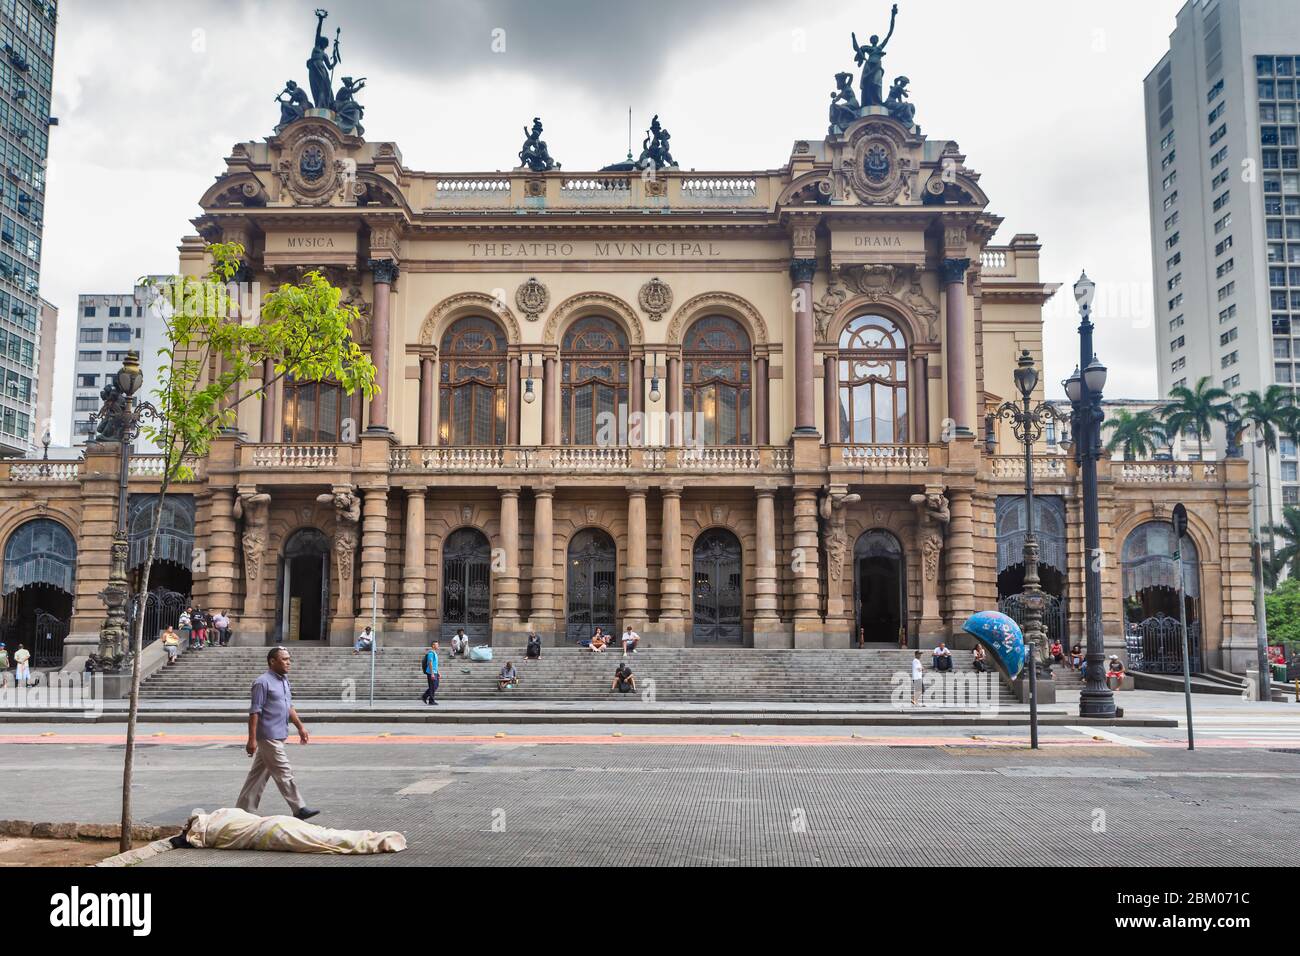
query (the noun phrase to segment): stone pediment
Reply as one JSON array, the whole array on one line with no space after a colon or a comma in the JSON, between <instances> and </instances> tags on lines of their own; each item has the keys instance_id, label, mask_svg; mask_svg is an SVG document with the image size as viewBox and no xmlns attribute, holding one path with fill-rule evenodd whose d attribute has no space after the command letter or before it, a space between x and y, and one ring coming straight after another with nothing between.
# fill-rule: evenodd
<instances>
[{"instance_id":1,"label":"stone pediment","mask_svg":"<svg viewBox=\"0 0 1300 956\"><path fill-rule=\"evenodd\" d=\"M909 205L919 201L916 180L921 164L922 137L887 115L870 113L848 126L841 135L834 135L826 141L833 158L832 173L836 200L843 203L870 205Z\"/></svg>"},{"instance_id":2,"label":"stone pediment","mask_svg":"<svg viewBox=\"0 0 1300 956\"><path fill-rule=\"evenodd\" d=\"M366 186L357 180L357 162L354 155L362 141L357 137L342 133L335 124L315 117L308 117L294 123L270 141L274 159L273 167L280 183L280 204L315 206L356 206L358 197L365 194Z\"/></svg>"}]
</instances>

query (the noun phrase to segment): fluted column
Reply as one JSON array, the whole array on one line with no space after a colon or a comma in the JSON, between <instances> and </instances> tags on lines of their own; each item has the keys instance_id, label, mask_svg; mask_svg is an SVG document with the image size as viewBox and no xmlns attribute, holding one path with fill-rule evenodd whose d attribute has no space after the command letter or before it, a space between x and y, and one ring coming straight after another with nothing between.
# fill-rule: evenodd
<instances>
[{"instance_id":1,"label":"fluted column","mask_svg":"<svg viewBox=\"0 0 1300 956\"><path fill-rule=\"evenodd\" d=\"M519 603L519 490L504 488L501 492L500 509L501 559L500 566L494 561L494 579L493 590L496 598L495 619L500 622L500 629L517 630Z\"/></svg>"},{"instance_id":2,"label":"fluted column","mask_svg":"<svg viewBox=\"0 0 1300 956\"><path fill-rule=\"evenodd\" d=\"M823 358L824 406L824 429L826 445L839 443L838 387L837 374L837 359L835 355L829 354Z\"/></svg>"},{"instance_id":3,"label":"fluted column","mask_svg":"<svg viewBox=\"0 0 1300 956\"><path fill-rule=\"evenodd\" d=\"M929 444L929 418L928 359L924 354L913 357L912 364L913 424L909 441L920 444Z\"/></svg>"},{"instance_id":4,"label":"fluted column","mask_svg":"<svg viewBox=\"0 0 1300 956\"><path fill-rule=\"evenodd\" d=\"M391 296L392 285L398 274L397 262L385 259L371 259L370 264L374 282L374 298L371 343L372 360L376 367L376 391L370 402L370 422L367 431L386 432L390 431L388 417L390 397L391 368L389 344Z\"/></svg>"},{"instance_id":5,"label":"fluted column","mask_svg":"<svg viewBox=\"0 0 1300 956\"><path fill-rule=\"evenodd\" d=\"M638 631L644 630L648 620L648 603L647 580L648 576L646 491L642 489L628 489L628 545L626 563L623 572L625 596L625 619Z\"/></svg>"},{"instance_id":6,"label":"fluted column","mask_svg":"<svg viewBox=\"0 0 1300 956\"><path fill-rule=\"evenodd\" d=\"M553 524L553 491L545 489L535 489L534 496L533 550L531 575L532 599L532 622L540 635L554 637L555 621L555 582Z\"/></svg>"},{"instance_id":7,"label":"fluted column","mask_svg":"<svg viewBox=\"0 0 1300 956\"><path fill-rule=\"evenodd\" d=\"M778 585L776 559L775 513L775 491L770 489L759 489L756 494L756 560L754 616L754 643L756 647L773 646L773 634L780 630L778 603Z\"/></svg>"},{"instance_id":8,"label":"fluted column","mask_svg":"<svg viewBox=\"0 0 1300 956\"><path fill-rule=\"evenodd\" d=\"M633 415L644 412L644 358L639 356L632 359L630 371L631 377L629 392L629 413Z\"/></svg>"},{"instance_id":9,"label":"fluted column","mask_svg":"<svg viewBox=\"0 0 1300 956\"><path fill-rule=\"evenodd\" d=\"M794 494L794 538L795 552L793 559L795 603L794 610L795 631L794 640L796 647L824 647L820 609L819 563L820 543L818 521L817 493L815 489L799 489Z\"/></svg>"},{"instance_id":10,"label":"fluted column","mask_svg":"<svg viewBox=\"0 0 1300 956\"><path fill-rule=\"evenodd\" d=\"M813 293L812 284L816 268L816 260L809 258L792 259L790 270L795 289L795 434L817 435L815 420Z\"/></svg>"},{"instance_id":11,"label":"fluted column","mask_svg":"<svg viewBox=\"0 0 1300 956\"><path fill-rule=\"evenodd\" d=\"M770 445L769 361L765 356L755 360L754 391L753 405L754 413L754 440L757 445Z\"/></svg>"},{"instance_id":12,"label":"fluted column","mask_svg":"<svg viewBox=\"0 0 1300 956\"><path fill-rule=\"evenodd\" d=\"M664 488L662 508L660 598L660 640L671 646L682 646L685 642L685 609L684 578L682 561L681 512L681 489Z\"/></svg>"},{"instance_id":13,"label":"fluted column","mask_svg":"<svg viewBox=\"0 0 1300 956\"><path fill-rule=\"evenodd\" d=\"M942 276L946 291L946 330L948 417L953 421L955 437L968 437L973 435L972 425L974 420L972 388L972 377L974 370L974 359L970 352L967 322L965 273L971 263L969 258L945 258L942 265Z\"/></svg>"},{"instance_id":14,"label":"fluted column","mask_svg":"<svg viewBox=\"0 0 1300 956\"><path fill-rule=\"evenodd\" d=\"M950 640L963 634L962 627L969 616L975 612L974 541L973 499L971 492L949 489L951 518L944 547L945 573L942 585L945 593L948 616L948 636Z\"/></svg>"},{"instance_id":15,"label":"fluted column","mask_svg":"<svg viewBox=\"0 0 1300 956\"><path fill-rule=\"evenodd\" d=\"M387 488L364 490L360 586L362 617L368 620L373 610L381 622L385 617L387 519L388 515Z\"/></svg>"},{"instance_id":16,"label":"fluted column","mask_svg":"<svg viewBox=\"0 0 1300 956\"><path fill-rule=\"evenodd\" d=\"M671 446L679 446L683 443L685 432L682 413L681 362L679 357L668 357L667 362L667 424L666 445Z\"/></svg>"},{"instance_id":17,"label":"fluted column","mask_svg":"<svg viewBox=\"0 0 1300 956\"><path fill-rule=\"evenodd\" d=\"M542 407L542 446L558 445L560 413L560 393L558 369L558 359L554 357L546 357L543 362Z\"/></svg>"},{"instance_id":18,"label":"fluted column","mask_svg":"<svg viewBox=\"0 0 1300 956\"><path fill-rule=\"evenodd\" d=\"M508 359L507 372L507 407L506 444L512 446L519 445L520 425L520 360L517 356L513 356Z\"/></svg>"},{"instance_id":19,"label":"fluted column","mask_svg":"<svg viewBox=\"0 0 1300 956\"><path fill-rule=\"evenodd\" d=\"M437 389L436 382L435 364L432 356L422 355L420 359L418 443L423 446L434 445L434 402Z\"/></svg>"},{"instance_id":20,"label":"fluted column","mask_svg":"<svg viewBox=\"0 0 1300 956\"><path fill-rule=\"evenodd\" d=\"M402 614L403 630L421 632L426 629L426 592L427 586L425 514L427 509L424 489L414 489L408 492L406 502L404 562L402 572Z\"/></svg>"},{"instance_id":21,"label":"fluted column","mask_svg":"<svg viewBox=\"0 0 1300 956\"><path fill-rule=\"evenodd\" d=\"M210 528L206 557L208 574L210 578L208 606L234 614L239 612L233 601L233 597L237 590L238 547L236 523L233 510L236 491L232 488L219 488L213 490L210 501Z\"/></svg>"},{"instance_id":22,"label":"fluted column","mask_svg":"<svg viewBox=\"0 0 1300 956\"><path fill-rule=\"evenodd\" d=\"M263 393L261 411L261 429L260 442L265 443L271 443L276 441L276 422L278 418L276 395L279 390L277 385L268 384L274 375L274 362L268 358L263 364L262 378L263 386Z\"/></svg>"}]
</instances>

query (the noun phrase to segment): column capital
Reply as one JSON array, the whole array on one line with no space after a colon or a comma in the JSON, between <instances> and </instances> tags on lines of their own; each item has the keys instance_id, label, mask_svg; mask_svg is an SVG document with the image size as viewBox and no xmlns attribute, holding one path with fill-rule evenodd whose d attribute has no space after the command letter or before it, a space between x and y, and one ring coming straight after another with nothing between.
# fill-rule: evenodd
<instances>
[{"instance_id":1,"label":"column capital","mask_svg":"<svg viewBox=\"0 0 1300 956\"><path fill-rule=\"evenodd\" d=\"M817 260L813 258L793 258L790 263L790 272L792 280L796 283L803 283L812 282L817 266Z\"/></svg>"},{"instance_id":2,"label":"column capital","mask_svg":"<svg viewBox=\"0 0 1300 956\"><path fill-rule=\"evenodd\" d=\"M391 285L396 279L400 272L399 264L393 259L370 259L366 265L372 273L375 284L386 284Z\"/></svg>"},{"instance_id":3,"label":"column capital","mask_svg":"<svg viewBox=\"0 0 1300 956\"><path fill-rule=\"evenodd\" d=\"M967 258L946 258L942 260L940 270L944 284L964 282L965 274L971 264L971 260Z\"/></svg>"}]
</instances>

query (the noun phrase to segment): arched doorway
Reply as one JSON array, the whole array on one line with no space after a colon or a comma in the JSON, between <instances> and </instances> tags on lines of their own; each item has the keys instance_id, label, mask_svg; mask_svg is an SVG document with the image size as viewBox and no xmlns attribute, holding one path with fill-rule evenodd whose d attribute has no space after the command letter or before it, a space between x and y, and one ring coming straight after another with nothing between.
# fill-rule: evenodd
<instances>
[{"instance_id":1,"label":"arched doorway","mask_svg":"<svg viewBox=\"0 0 1300 956\"><path fill-rule=\"evenodd\" d=\"M590 638L596 627L602 627L607 635L616 635L617 608L616 547L611 536L602 530L589 528L580 531L571 538L568 551L566 597L566 639L574 642Z\"/></svg>"},{"instance_id":2,"label":"arched doorway","mask_svg":"<svg viewBox=\"0 0 1300 956\"><path fill-rule=\"evenodd\" d=\"M1177 545L1171 524L1161 521L1152 521L1135 528L1125 539L1122 556L1122 570L1126 643L1130 668L1147 672L1181 673L1183 657L1178 595L1178 566L1174 556ZM1188 633L1190 671L1201 671L1200 577L1198 551L1190 537L1184 537L1182 552L1183 576L1182 586Z\"/></svg>"},{"instance_id":3,"label":"arched doorway","mask_svg":"<svg viewBox=\"0 0 1300 956\"><path fill-rule=\"evenodd\" d=\"M142 639L145 646L156 639L167 627L176 625L183 609L191 603L195 505L193 497L167 495L161 503L162 513L153 561L149 569L149 591L145 604L145 626ZM132 496L130 505L128 566L132 581L132 624L138 611L138 598L154 518L160 506L157 495ZM209 607L204 610L228 610L228 608Z\"/></svg>"},{"instance_id":4,"label":"arched doorway","mask_svg":"<svg viewBox=\"0 0 1300 956\"><path fill-rule=\"evenodd\" d=\"M903 643L906 624L906 566L902 546L898 539L888 531L876 529L865 532L858 539L854 547L855 643L897 646Z\"/></svg>"},{"instance_id":5,"label":"arched doorway","mask_svg":"<svg viewBox=\"0 0 1300 956\"><path fill-rule=\"evenodd\" d=\"M1035 535L1039 548L1038 568L1041 587L1046 597L1043 619L1049 643L1059 638L1065 646L1068 642L1065 589L1068 580L1067 569L1066 517L1064 500L1057 496L1035 496ZM1023 626L1026 615L1022 597L1024 590L1024 544L1027 527L1024 496L998 496L995 507L998 560L998 609Z\"/></svg>"},{"instance_id":6,"label":"arched doorway","mask_svg":"<svg viewBox=\"0 0 1300 956\"><path fill-rule=\"evenodd\" d=\"M743 644L743 568L741 543L729 530L714 528L698 536L693 549L692 606L692 639L695 644Z\"/></svg>"},{"instance_id":7,"label":"arched doorway","mask_svg":"<svg viewBox=\"0 0 1300 956\"><path fill-rule=\"evenodd\" d=\"M489 642L491 635L491 552L489 540L482 532L471 528L461 528L447 537L443 550L443 589L441 627L441 637L448 641L461 627L475 643Z\"/></svg>"},{"instance_id":8,"label":"arched doorway","mask_svg":"<svg viewBox=\"0 0 1300 956\"><path fill-rule=\"evenodd\" d=\"M310 640L328 640L330 579L330 553L329 540L323 532L314 528L303 528L295 532L286 540L279 564L278 587L277 639L291 641Z\"/></svg>"},{"instance_id":9,"label":"arched doorway","mask_svg":"<svg viewBox=\"0 0 1300 956\"><path fill-rule=\"evenodd\" d=\"M31 652L33 666L58 666L63 660L63 644L68 632L75 588L76 545L70 532L55 520L40 518L25 523L13 532L4 546L3 607L0 611L0 637L12 657L20 643Z\"/></svg>"}]
</instances>

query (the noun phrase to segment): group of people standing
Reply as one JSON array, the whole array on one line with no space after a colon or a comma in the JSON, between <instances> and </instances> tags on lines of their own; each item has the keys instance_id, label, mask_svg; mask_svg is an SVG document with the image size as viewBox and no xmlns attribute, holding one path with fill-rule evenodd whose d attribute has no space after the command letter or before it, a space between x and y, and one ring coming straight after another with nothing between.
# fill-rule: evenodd
<instances>
[{"instance_id":1,"label":"group of people standing","mask_svg":"<svg viewBox=\"0 0 1300 956\"><path fill-rule=\"evenodd\" d=\"M227 646L231 638L231 631L229 618L223 611L212 613L198 607L188 606L180 615L177 625L181 640L185 642L190 650L195 650L213 646Z\"/></svg>"}]
</instances>

